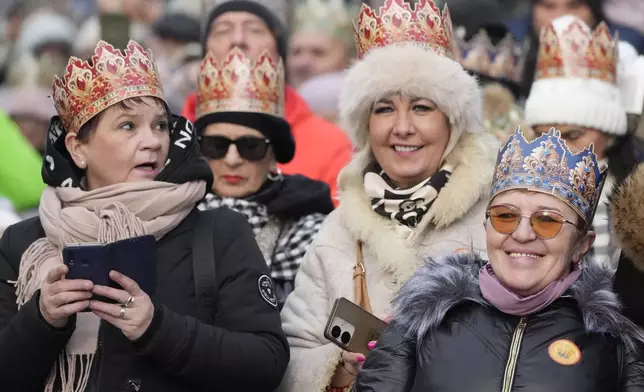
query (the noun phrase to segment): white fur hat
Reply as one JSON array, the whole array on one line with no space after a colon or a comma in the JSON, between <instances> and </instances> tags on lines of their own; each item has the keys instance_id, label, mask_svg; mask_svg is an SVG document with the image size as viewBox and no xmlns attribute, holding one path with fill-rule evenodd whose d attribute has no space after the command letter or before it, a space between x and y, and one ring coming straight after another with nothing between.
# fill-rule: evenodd
<instances>
[{"instance_id":1,"label":"white fur hat","mask_svg":"<svg viewBox=\"0 0 644 392\"><path fill-rule=\"evenodd\" d=\"M618 84L594 78L570 76L536 78L526 102L525 113L527 121L531 126L565 124L576 125L596 129L608 134L623 135L627 132L627 118L625 109L622 103L622 97ZM551 23L557 37L561 37L569 26L574 23L583 23L576 18L568 15L556 19ZM592 30L584 25L586 32L586 36L590 37Z\"/></svg>"},{"instance_id":2,"label":"white fur hat","mask_svg":"<svg viewBox=\"0 0 644 392\"><path fill-rule=\"evenodd\" d=\"M380 99L393 93L426 98L435 102L440 110L446 115L451 125L451 136L444 157L452 150L463 132L475 133L484 131L482 112L482 94L476 78L467 73L458 62L437 53L412 44L399 44L374 49L370 51L350 68L344 81L340 95L340 118L343 127L347 132L355 147L360 151L368 147L368 123L372 105Z\"/></svg>"}]
</instances>

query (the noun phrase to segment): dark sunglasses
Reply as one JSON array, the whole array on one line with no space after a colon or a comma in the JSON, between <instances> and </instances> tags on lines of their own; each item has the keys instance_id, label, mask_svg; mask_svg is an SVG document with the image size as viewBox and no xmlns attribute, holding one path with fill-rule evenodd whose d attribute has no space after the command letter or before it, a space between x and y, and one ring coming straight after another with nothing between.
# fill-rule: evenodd
<instances>
[{"instance_id":1,"label":"dark sunglasses","mask_svg":"<svg viewBox=\"0 0 644 392\"><path fill-rule=\"evenodd\" d=\"M520 211L514 207L506 205L497 205L489 208L486 213L486 219L489 219L494 229L498 232L506 235L511 234L518 228L522 218L529 218L531 227L535 234L542 239L552 239L558 234L565 223L578 227L576 223L565 219L562 215L556 212L545 210L537 211L528 216L522 215Z\"/></svg>"},{"instance_id":2,"label":"dark sunglasses","mask_svg":"<svg viewBox=\"0 0 644 392\"><path fill-rule=\"evenodd\" d=\"M235 145L241 158L251 161L260 161L266 156L270 143L270 139L252 136L243 136L233 140L223 136L200 136L199 141L202 154L209 159L221 159L225 157L231 144Z\"/></svg>"}]
</instances>

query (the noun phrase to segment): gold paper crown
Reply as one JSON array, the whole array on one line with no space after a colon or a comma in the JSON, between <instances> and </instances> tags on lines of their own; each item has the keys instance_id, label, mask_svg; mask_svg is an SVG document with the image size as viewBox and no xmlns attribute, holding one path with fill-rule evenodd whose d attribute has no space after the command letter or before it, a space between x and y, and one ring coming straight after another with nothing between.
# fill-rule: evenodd
<instances>
[{"instance_id":1,"label":"gold paper crown","mask_svg":"<svg viewBox=\"0 0 644 392\"><path fill-rule=\"evenodd\" d=\"M281 59L276 63L268 53L262 53L256 61L252 61L245 53L238 48L234 48L219 65L213 55L208 53L202 62L198 84L196 117L200 118L206 115L221 112L252 112L266 114L282 118L284 117L284 68Z\"/></svg>"},{"instance_id":2,"label":"gold paper crown","mask_svg":"<svg viewBox=\"0 0 644 392\"><path fill-rule=\"evenodd\" d=\"M305 31L323 35L338 39L346 43L349 48L354 46L353 26L352 19L358 15L360 8L356 1L336 0L301 0L296 3L293 32Z\"/></svg>"},{"instance_id":3,"label":"gold paper crown","mask_svg":"<svg viewBox=\"0 0 644 392\"><path fill-rule=\"evenodd\" d=\"M133 97L152 96L164 100L163 91L151 52L146 51L143 47L134 41L129 41L124 54L105 41L99 41L90 62L73 57L69 59L64 77L54 77L53 88L53 96L54 104L65 128L69 132L77 133L85 123L102 111L119 102Z\"/></svg>"},{"instance_id":4,"label":"gold paper crown","mask_svg":"<svg viewBox=\"0 0 644 392\"><path fill-rule=\"evenodd\" d=\"M610 83L615 85L618 60L618 36L612 37L607 25L602 21L593 32L583 21L572 17L567 17L570 21L558 35L554 23L544 27L541 33L535 80L560 77L567 77L595 79ZM565 22L560 19L554 22Z\"/></svg>"},{"instance_id":5,"label":"gold paper crown","mask_svg":"<svg viewBox=\"0 0 644 392\"><path fill-rule=\"evenodd\" d=\"M502 79L516 83L521 83L527 52L520 44L518 44L512 35L508 33L495 47L485 30L480 30L473 38L467 41L457 36L456 41L459 51L459 62L467 69L482 75L497 79Z\"/></svg>"},{"instance_id":6,"label":"gold paper crown","mask_svg":"<svg viewBox=\"0 0 644 392\"><path fill-rule=\"evenodd\" d=\"M441 13L432 0L419 0L412 9L410 5L402 0L386 0L384 5L380 7L378 16L372 8L363 3L355 29L357 50L360 59L370 50L395 44L408 43L420 46L434 51L449 58L454 58L454 54L452 24L447 5Z\"/></svg>"}]
</instances>

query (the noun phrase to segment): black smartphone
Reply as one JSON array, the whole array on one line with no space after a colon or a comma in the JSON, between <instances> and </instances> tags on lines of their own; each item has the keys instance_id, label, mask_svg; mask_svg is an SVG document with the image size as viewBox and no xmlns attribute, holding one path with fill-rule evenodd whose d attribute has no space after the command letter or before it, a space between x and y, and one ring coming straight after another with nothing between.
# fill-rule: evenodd
<instances>
[{"instance_id":1,"label":"black smartphone","mask_svg":"<svg viewBox=\"0 0 644 392\"><path fill-rule=\"evenodd\" d=\"M65 279L77 279L90 280L95 284L109 286L111 281L109 277L110 266L108 256L108 249L104 244L94 243L83 243L81 244L70 244L64 247L62 252L64 264L68 266L68 273Z\"/></svg>"},{"instance_id":2,"label":"black smartphone","mask_svg":"<svg viewBox=\"0 0 644 392\"><path fill-rule=\"evenodd\" d=\"M369 342L373 341L377 341L380 336L387 326L385 322L347 299L343 297L336 299L324 331L324 336L339 347L346 351L360 353L367 355L370 351L368 347Z\"/></svg>"},{"instance_id":3,"label":"black smartphone","mask_svg":"<svg viewBox=\"0 0 644 392\"><path fill-rule=\"evenodd\" d=\"M69 244L63 248L63 259L69 270L66 279L82 279L91 280L94 284L107 286L122 289L118 284L110 279L109 272L115 270L136 281L143 291L150 295L156 291L156 258L157 246L155 236L147 235L118 241L107 244L88 243L84 244Z\"/></svg>"}]
</instances>

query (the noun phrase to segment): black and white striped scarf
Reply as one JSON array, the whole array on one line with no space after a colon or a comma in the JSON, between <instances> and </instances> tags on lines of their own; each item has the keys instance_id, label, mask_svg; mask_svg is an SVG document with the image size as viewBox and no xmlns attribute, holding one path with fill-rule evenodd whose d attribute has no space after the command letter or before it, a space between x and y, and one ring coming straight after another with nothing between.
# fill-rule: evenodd
<instances>
[{"instance_id":1,"label":"black and white striped scarf","mask_svg":"<svg viewBox=\"0 0 644 392\"><path fill-rule=\"evenodd\" d=\"M429 209L441 190L449 180L452 168L446 165L431 177L408 189L402 189L398 188L380 166L374 166L366 171L364 178L364 185L366 193L371 199L372 209L380 215L396 221L410 228L415 228L420 222Z\"/></svg>"}]
</instances>

